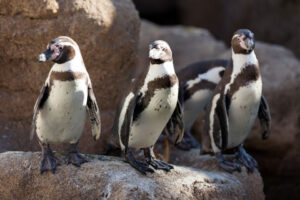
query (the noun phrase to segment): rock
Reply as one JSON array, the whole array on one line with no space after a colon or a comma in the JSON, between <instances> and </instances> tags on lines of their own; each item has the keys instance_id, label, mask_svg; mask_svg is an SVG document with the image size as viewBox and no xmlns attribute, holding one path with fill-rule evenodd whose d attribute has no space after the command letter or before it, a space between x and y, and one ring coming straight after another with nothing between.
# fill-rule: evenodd
<instances>
[{"instance_id":1,"label":"rock","mask_svg":"<svg viewBox=\"0 0 300 200\"><path fill-rule=\"evenodd\" d=\"M178 70L190 63L205 59L211 59L216 57L216 55L223 53L226 49L224 43L216 40L207 30L199 28L179 26L159 26L147 21L142 20L141 26L139 47L138 62L140 66L148 65L148 54L149 44L158 39L164 40L168 42L172 50L175 68Z\"/></svg>"},{"instance_id":2,"label":"rock","mask_svg":"<svg viewBox=\"0 0 300 200\"><path fill-rule=\"evenodd\" d=\"M100 156L101 160L96 159L84 164L79 168L69 165L60 166L57 170L56 174L49 173L39 174L39 164L41 157L41 153L8 152L0 154L0 199L28 199L32 200L37 199L225 199L237 199L241 200L260 199L264 199L262 180L258 172L249 175L244 169L242 173L227 174L223 172L216 164L215 160L208 156L193 160L213 170L207 171L203 169L176 166L172 172L167 173L160 171L146 176L142 175L134 169L128 164L117 158Z\"/></svg>"},{"instance_id":3,"label":"rock","mask_svg":"<svg viewBox=\"0 0 300 200\"><path fill-rule=\"evenodd\" d=\"M300 8L300 1L288 0L260 1L261 0L246 1L227 1L217 0L210 2L202 0L192 0L180 1L178 0L178 20L180 24L198 26L209 29L217 38L224 40L229 46L233 32L240 28L249 28L254 32L257 39L271 43L276 43L287 47L293 50L293 51L299 58L300 54L300 48L299 50L300 40L298 36L300 32L299 22L300 14L298 11ZM280 29L285 31L274 31L276 27L280 27Z\"/></svg>"},{"instance_id":4,"label":"rock","mask_svg":"<svg viewBox=\"0 0 300 200\"><path fill-rule=\"evenodd\" d=\"M68 0L64 1L48 0L42 1L33 0L13 1L0 0L0 98L0 126L6 127L0 131L0 151L7 142L12 144L3 150L38 150L36 143L31 146L28 139L34 104L38 96L41 87L46 78L52 63L38 63L37 56L44 51L47 44L50 40L60 35L66 35L72 37L78 44L83 55L84 61L91 78L96 96L103 116L103 132L100 144L106 137L111 127L111 112L115 110L120 94L130 79L130 75L136 68L135 64L140 23L137 11L130 0L119 1L115 0L101 1Z\"/></svg>"},{"instance_id":5,"label":"rock","mask_svg":"<svg viewBox=\"0 0 300 200\"><path fill-rule=\"evenodd\" d=\"M299 22L300 16L300 12L297 11L300 9L300 1L292 0L284 0L262 1L258 0L248 1L228 1L216 0L212 1L198 0L187 0L183 1L179 0L155 0L151 1L133 0L142 18L149 20L162 25L169 24L179 24L187 26L195 26L204 28L209 30L213 35L229 44L233 32L240 28L249 28L254 31L258 40L279 44L287 47L293 51L299 59L300 53L300 40L298 36L300 32ZM273 23L276 22L276 26L281 28L282 31L274 31L276 28Z\"/></svg>"}]
</instances>

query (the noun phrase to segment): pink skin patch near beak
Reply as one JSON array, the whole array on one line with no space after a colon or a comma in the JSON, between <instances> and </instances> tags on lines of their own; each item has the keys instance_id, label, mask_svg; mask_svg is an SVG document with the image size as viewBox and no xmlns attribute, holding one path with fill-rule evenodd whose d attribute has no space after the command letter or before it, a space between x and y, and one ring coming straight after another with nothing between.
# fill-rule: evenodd
<instances>
[{"instance_id":1,"label":"pink skin patch near beak","mask_svg":"<svg viewBox=\"0 0 300 200\"><path fill-rule=\"evenodd\" d=\"M239 38L240 44L242 48L247 50L248 48L246 46L244 41L245 35L241 35Z\"/></svg>"},{"instance_id":2,"label":"pink skin patch near beak","mask_svg":"<svg viewBox=\"0 0 300 200\"><path fill-rule=\"evenodd\" d=\"M53 54L52 54L50 59L53 60L54 60L59 56L60 52L59 48L58 47L54 45L50 45L50 49L54 51Z\"/></svg>"}]
</instances>

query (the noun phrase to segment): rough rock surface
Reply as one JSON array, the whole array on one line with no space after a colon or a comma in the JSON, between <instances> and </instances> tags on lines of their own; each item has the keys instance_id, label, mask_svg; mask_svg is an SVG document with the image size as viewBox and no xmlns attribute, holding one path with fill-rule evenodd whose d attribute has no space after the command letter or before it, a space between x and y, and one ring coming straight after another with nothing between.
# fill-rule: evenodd
<instances>
[{"instance_id":1,"label":"rough rock surface","mask_svg":"<svg viewBox=\"0 0 300 200\"><path fill-rule=\"evenodd\" d=\"M14 145L17 149L28 150L36 149L37 145L29 146L29 135L34 103L38 96L41 87L46 78L52 63L38 63L37 58L40 53L44 51L48 42L57 36L64 35L72 37L78 44L82 52L84 61L91 78L96 96L103 116L104 123L104 136L108 133L110 123L105 123L112 121L111 110L113 112L119 99L119 93L130 79L130 75L135 69L135 64L140 23L139 17L131 0L104 0L96 1L68 0L64 1L56 0L47 0L43 1L33 0L0 0L0 106L0 119L1 123L0 152L4 144L13 143L5 150L15 150ZM96 150L90 146L85 145L83 148ZM97 146L101 146L101 140Z\"/></svg>"},{"instance_id":2,"label":"rough rock surface","mask_svg":"<svg viewBox=\"0 0 300 200\"><path fill-rule=\"evenodd\" d=\"M79 168L69 165L64 165L59 167L55 175L49 173L39 174L39 164L41 157L41 153L8 152L0 154L0 199L28 199L32 200L37 199L201 199L205 200L214 199L222 199L257 200L264 199L262 180L258 172L249 175L244 169L242 173L227 174L223 172L212 158L208 156L200 158L198 156L194 161L202 164L199 169L175 166L174 170L167 174L161 170L154 174L142 175L126 163L119 159L114 157L101 157L101 161L96 159L84 164ZM210 168L209 172L205 170Z\"/></svg>"}]
</instances>

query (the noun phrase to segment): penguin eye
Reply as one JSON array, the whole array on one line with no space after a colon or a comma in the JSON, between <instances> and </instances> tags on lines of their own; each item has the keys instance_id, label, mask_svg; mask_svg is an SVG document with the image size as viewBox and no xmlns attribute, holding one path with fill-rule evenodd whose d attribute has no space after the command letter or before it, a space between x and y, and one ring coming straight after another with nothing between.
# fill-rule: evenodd
<instances>
[{"instance_id":1,"label":"penguin eye","mask_svg":"<svg viewBox=\"0 0 300 200\"><path fill-rule=\"evenodd\" d=\"M59 45L54 45L60 50L64 49L63 48L63 47Z\"/></svg>"}]
</instances>

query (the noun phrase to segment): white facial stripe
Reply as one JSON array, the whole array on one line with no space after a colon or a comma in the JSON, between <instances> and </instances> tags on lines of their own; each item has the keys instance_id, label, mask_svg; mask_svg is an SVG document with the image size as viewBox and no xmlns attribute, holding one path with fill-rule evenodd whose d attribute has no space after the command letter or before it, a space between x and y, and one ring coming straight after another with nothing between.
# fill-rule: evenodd
<instances>
[{"instance_id":1,"label":"white facial stripe","mask_svg":"<svg viewBox=\"0 0 300 200\"><path fill-rule=\"evenodd\" d=\"M121 135L121 128L124 122L125 117L127 109L128 109L129 104L131 100L134 96L135 95L131 92L125 99L122 109L120 113L118 127L119 140L121 148L122 148L123 151L125 147L123 143L122 144Z\"/></svg>"},{"instance_id":2,"label":"white facial stripe","mask_svg":"<svg viewBox=\"0 0 300 200\"><path fill-rule=\"evenodd\" d=\"M221 79L220 74L219 76L220 71L224 70L224 67L220 66L218 66L211 69L205 73L201 74L198 74L198 75L195 79L187 81L186 86L187 84L187 89L191 88L196 84L200 82L202 81L200 80L207 80L209 81L217 84L220 80Z\"/></svg>"},{"instance_id":3,"label":"white facial stripe","mask_svg":"<svg viewBox=\"0 0 300 200\"><path fill-rule=\"evenodd\" d=\"M66 42L58 42L59 45L66 46L72 46L74 48L78 48L78 46L73 44L74 43Z\"/></svg>"},{"instance_id":4,"label":"white facial stripe","mask_svg":"<svg viewBox=\"0 0 300 200\"><path fill-rule=\"evenodd\" d=\"M235 38L241 36L239 34L235 34L232 38Z\"/></svg>"},{"instance_id":5,"label":"white facial stripe","mask_svg":"<svg viewBox=\"0 0 300 200\"><path fill-rule=\"evenodd\" d=\"M216 145L214 139L213 133L214 129L214 117L215 111L217 104L218 99L219 101L220 95L221 94L217 94L213 97L211 110L209 114L209 118L210 122L209 127L209 133L211 140L211 144L212 148L215 153L219 152L220 150Z\"/></svg>"}]
</instances>

